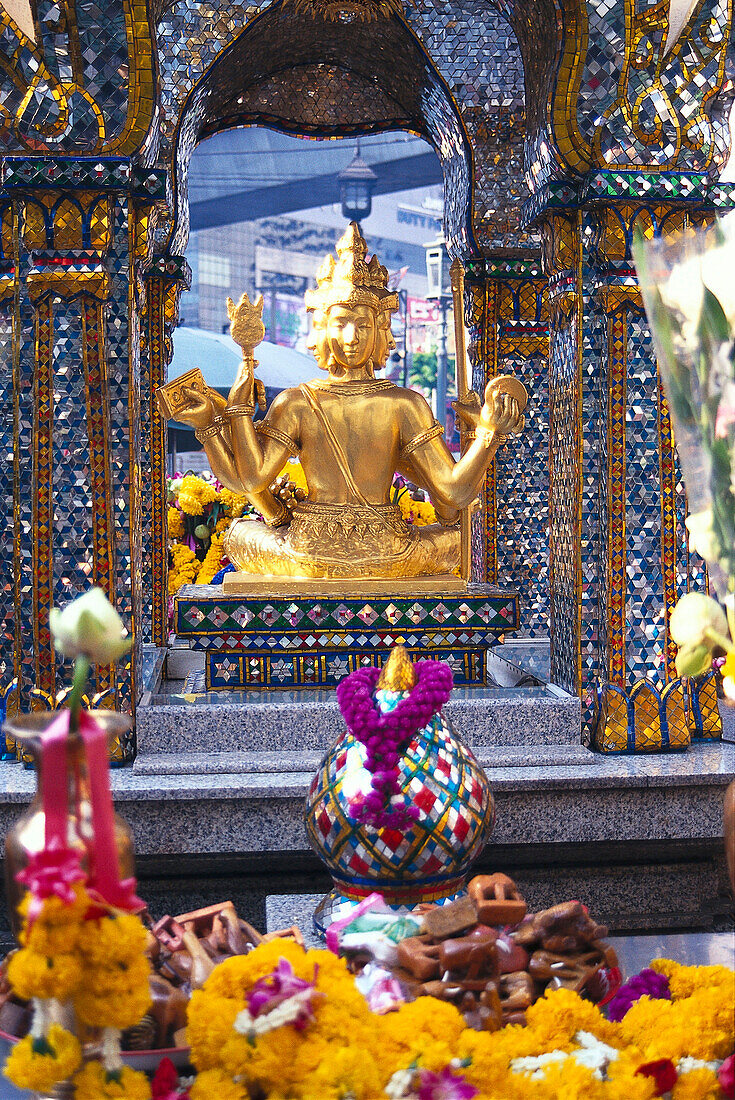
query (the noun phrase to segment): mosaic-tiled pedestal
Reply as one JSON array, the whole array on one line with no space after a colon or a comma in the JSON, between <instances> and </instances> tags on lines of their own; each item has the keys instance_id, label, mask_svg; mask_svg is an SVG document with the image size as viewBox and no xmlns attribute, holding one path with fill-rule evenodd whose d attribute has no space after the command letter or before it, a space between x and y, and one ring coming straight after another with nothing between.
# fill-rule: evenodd
<instances>
[{"instance_id":1,"label":"mosaic-tiled pedestal","mask_svg":"<svg viewBox=\"0 0 735 1100\"><path fill-rule=\"evenodd\" d=\"M188 642L192 649L205 651L206 690L311 687L333 686L361 664L383 664L392 645L404 644L413 659L435 656L449 662L457 685L483 685L487 682L486 653L497 638L518 628L518 594L483 585L470 585L464 593L404 594L399 597L316 595L248 598L224 594L221 586L207 585L182 587L175 600L175 629L179 638Z\"/></svg>"}]
</instances>

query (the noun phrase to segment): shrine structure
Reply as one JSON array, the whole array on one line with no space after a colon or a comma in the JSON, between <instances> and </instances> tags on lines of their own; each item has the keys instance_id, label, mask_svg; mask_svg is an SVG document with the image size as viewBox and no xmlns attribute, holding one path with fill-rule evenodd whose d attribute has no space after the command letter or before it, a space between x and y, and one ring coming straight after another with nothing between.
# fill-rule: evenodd
<instances>
[{"instance_id":1,"label":"shrine structure","mask_svg":"<svg viewBox=\"0 0 735 1100\"><path fill-rule=\"evenodd\" d=\"M48 627L49 611L96 583L110 596L136 640L129 661L96 674L99 703L138 713L138 738L160 760L141 769L147 795L120 779L123 798L149 800L138 828L161 827L168 796L189 804L203 789L183 793L160 771L181 774L165 730L174 707L151 708L168 640L165 426L153 394L166 380L180 300L187 287L188 165L197 143L225 128L258 124L313 138L410 129L430 142L443 165L447 248L466 271L466 317L475 391L501 373L517 375L531 394L525 433L494 458L485 481L483 518L472 521L471 581L517 591L520 637L551 636L551 680L563 710L581 715L584 738L591 738L596 697L629 728L641 679L661 693L676 677L667 617L681 592L707 583L701 561L687 550L684 494L652 343L631 260L632 235L703 225L735 205L735 183L720 180L730 154L729 112L735 95L731 0L478 0L470 5L419 0L383 4L369 0L232 0L111 0L95 3L1 0L0 207L0 437L2 690L9 708L54 707L61 681ZM719 761L696 764L700 775L716 776L704 793L666 761L638 787L663 786L656 815L670 814L665 830L646 823L647 839L694 842L714 835L718 787L726 780ZM604 829L551 827L547 814L555 796L536 788L539 845L643 837L632 825L639 793L619 795L627 780L609 759L575 807L575 822L598 812L595 784L617 783L618 801ZM226 754L254 742L215 737L223 704L199 719L195 748ZM277 841L281 849L302 847L290 808ZM220 820L205 843L219 853L237 850ZM286 718L276 708L270 745L288 750ZM205 797L244 800L243 785L218 784ZM256 821L269 799L256 785L245 816ZM521 818L496 835L502 844L521 842ZM254 722L242 701L231 705L229 722ZM717 740L720 723L702 720L695 734ZM135 756L135 735L118 746L119 763ZM176 852L199 850L184 828ZM540 742L529 720L528 766ZM560 823L566 803L560 793L553 809ZM553 774L527 780L554 786Z\"/></svg>"}]
</instances>

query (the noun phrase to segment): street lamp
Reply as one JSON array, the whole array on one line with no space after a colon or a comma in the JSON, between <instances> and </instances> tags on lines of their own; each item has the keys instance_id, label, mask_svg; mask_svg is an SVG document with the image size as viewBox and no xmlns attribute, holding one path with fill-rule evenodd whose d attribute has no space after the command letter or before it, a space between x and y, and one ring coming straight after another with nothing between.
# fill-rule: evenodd
<instances>
[{"instance_id":1,"label":"street lamp","mask_svg":"<svg viewBox=\"0 0 735 1100\"><path fill-rule=\"evenodd\" d=\"M441 327L439 348L437 358L436 403L438 420L446 429L447 383L447 310L452 297L449 272L449 258L443 236L437 240L426 245L426 264L428 287L427 299L439 302L441 313Z\"/></svg>"},{"instance_id":2,"label":"street lamp","mask_svg":"<svg viewBox=\"0 0 735 1100\"><path fill-rule=\"evenodd\" d=\"M350 164L338 174L342 214L347 220L359 223L371 214L372 194L378 177L360 156L360 143L357 139L355 157Z\"/></svg>"}]
</instances>

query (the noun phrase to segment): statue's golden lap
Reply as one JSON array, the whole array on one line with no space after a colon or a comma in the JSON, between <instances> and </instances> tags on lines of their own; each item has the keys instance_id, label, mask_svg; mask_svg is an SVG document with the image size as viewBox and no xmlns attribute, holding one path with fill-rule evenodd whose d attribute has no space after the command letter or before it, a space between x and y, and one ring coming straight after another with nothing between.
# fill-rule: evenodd
<instances>
[{"instance_id":1,"label":"statue's golden lap","mask_svg":"<svg viewBox=\"0 0 735 1100\"><path fill-rule=\"evenodd\" d=\"M423 396L376 377L394 346L389 321L398 304L396 294L387 289L387 272L374 255L367 263L367 246L353 222L336 246L337 259L328 255L317 274L317 288L306 293L306 306L313 315L312 351L327 377L280 393L262 421L253 425L254 405L260 397L253 374L255 345L262 337L262 299L252 306L245 294L237 305L227 301L233 336L243 346L243 364L226 401L211 391L204 396L192 387L190 407L176 415L196 428L216 477L232 489L245 493L267 522L236 519L225 536L224 551L239 571L254 577L355 581L446 576L458 568L460 560L459 515L479 494L487 467L503 437L523 429L523 395L498 381L486 391L484 406L474 392L466 395L457 408L471 443L456 463ZM407 524L388 497L396 470L429 493L440 522L422 529ZM290 510L268 490L289 456L299 454L308 485L308 498Z\"/></svg>"}]
</instances>

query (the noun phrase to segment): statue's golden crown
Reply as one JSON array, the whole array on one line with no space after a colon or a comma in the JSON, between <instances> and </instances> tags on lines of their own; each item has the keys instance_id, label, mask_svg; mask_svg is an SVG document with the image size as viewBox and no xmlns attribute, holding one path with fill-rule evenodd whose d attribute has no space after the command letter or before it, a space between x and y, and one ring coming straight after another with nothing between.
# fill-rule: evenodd
<instances>
[{"instance_id":1,"label":"statue's golden crown","mask_svg":"<svg viewBox=\"0 0 735 1100\"><path fill-rule=\"evenodd\" d=\"M388 272L375 255L366 263L367 245L360 233L357 223L352 221L336 245L337 260L330 252L317 271L317 288L306 292L305 299L307 311L325 312L333 305L342 305L350 307L365 305L379 313L396 311L399 305L397 294L387 288Z\"/></svg>"}]
</instances>

